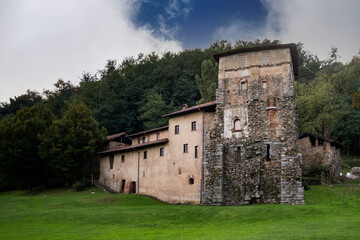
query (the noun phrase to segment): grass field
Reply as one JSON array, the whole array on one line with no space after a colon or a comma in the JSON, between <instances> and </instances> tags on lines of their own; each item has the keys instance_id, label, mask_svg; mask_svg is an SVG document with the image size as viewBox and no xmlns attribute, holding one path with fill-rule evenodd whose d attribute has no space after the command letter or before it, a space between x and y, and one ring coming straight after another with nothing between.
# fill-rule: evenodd
<instances>
[{"instance_id":1,"label":"grass field","mask_svg":"<svg viewBox=\"0 0 360 240\"><path fill-rule=\"evenodd\" d=\"M360 182L353 181L333 187L312 186L310 191L306 191L306 205L299 206L277 205L258 205L221 207L168 205L143 196L118 194L114 195L104 193L95 188L82 192L75 192L71 189L58 189L41 192L30 192L16 191L0 194L0 239L68 239L214 239L356 239L360 239Z\"/></svg>"}]
</instances>

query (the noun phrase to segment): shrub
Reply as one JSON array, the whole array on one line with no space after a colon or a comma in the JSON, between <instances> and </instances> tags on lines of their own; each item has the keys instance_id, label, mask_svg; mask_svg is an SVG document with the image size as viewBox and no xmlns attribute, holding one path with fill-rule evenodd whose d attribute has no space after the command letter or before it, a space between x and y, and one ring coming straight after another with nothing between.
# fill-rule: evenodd
<instances>
[{"instance_id":1,"label":"shrub","mask_svg":"<svg viewBox=\"0 0 360 240\"><path fill-rule=\"evenodd\" d=\"M86 188L91 186L93 184L90 181L85 179L86 180L80 180L76 182L73 184L73 188L77 191L82 191L86 189Z\"/></svg>"},{"instance_id":2,"label":"shrub","mask_svg":"<svg viewBox=\"0 0 360 240\"><path fill-rule=\"evenodd\" d=\"M321 185L323 181L324 180L330 177L330 169L327 167L321 166L317 166L319 167L313 167L307 170L303 170L303 174L304 188L306 184L307 185Z\"/></svg>"}]
</instances>

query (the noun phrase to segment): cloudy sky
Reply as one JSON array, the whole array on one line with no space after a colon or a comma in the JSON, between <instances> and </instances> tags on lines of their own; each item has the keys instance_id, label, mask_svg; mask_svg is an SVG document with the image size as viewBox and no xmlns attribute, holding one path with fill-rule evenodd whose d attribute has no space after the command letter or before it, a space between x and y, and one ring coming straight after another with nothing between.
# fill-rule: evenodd
<instances>
[{"instance_id":1,"label":"cloudy sky","mask_svg":"<svg viewBox=\"0 0 360 240\"><path fill-rule=\"evenodd\" d=\"M0 102L7 102L11 98L25 93L27 89L41 92L45 89L52 89L55 82L60 78L77 84L83 72L95 73L104 67L107 59L115 59L119 62L126 57L154 51L159 53L169 50L174 52L190 48L206 48L214 41L224 39L234 42L235 40L278 39L284 43L293 42L303 42L306 50L318 55L320 59L326 59L331 46L337 47L343 63L348 61L360 50L360 27L359 0L0 0Z\"/></svg>"}]
</instances>

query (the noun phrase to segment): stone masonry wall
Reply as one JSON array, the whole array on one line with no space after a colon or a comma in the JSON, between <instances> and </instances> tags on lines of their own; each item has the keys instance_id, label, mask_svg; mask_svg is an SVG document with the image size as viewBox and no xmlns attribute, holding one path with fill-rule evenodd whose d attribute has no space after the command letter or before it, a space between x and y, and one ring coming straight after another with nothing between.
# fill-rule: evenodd
<instances>
[{"instance_id":1,"label":"stone masonry wall","mask_svg":"<svg viewBox=\"0 0 360 240\"><path fill-rule=\"evenodd\" d=\"M304 204L304 195L301 176L301 155L297 150L297 120L293 82L292 65L285 50L275 50L270 52L271 61L262 66L252 65L251 60L258 61L259 52L238 56L229 56L219 59L219 79L217 93L216 123L210 134L205 151L204 174L204 189L202 195L202 203L216 205L238 205L259 203ZM241 127L237 130L234 124L238 119ZM276 51L280 51L278 55Z\"/></svg>"},{"instance_id":2,"label":"stone masonry wall","mask_svg":"<svg viewBox=\"0 0 360 240\"><path fill-rule=\"evenodd\" d=\"M330 176L321 180L323 184L331 184L340 181L341 163L340 148L338 148L333 144L325 140L325 141L318 138L312 137L314 139L311 139L310 135L299 140L299 150L303 156L303 167L306 171L314 167L320 167L318 166L328 167L330 171Z\"/></svg>"}]
</instances>

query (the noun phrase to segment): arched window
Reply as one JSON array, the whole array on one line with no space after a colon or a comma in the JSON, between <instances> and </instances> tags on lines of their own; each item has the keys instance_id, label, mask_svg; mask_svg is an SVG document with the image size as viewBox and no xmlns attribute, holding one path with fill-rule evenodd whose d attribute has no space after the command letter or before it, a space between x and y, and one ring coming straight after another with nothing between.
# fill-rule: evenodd
<instances>
[{"instance_id":1,"label":"arched window","mask_svg":"<svg viewBox=\"0 0 360 240\"><path fill-rule=\"evenodd\" d=\"M192 178L189 179L189 183L190 185L194 184L194 179Z\"/></svg>"},{"instance_id":2,"label":"arched window","mask_svg":"<svg viewBox=\"0 0 360 240\"><path fill-rule=\"evenodd\" d=\"M234 130L236 131L241 129L241 124L239 119L236 119L234 122Z\"/></svg>"}]
</instances>

